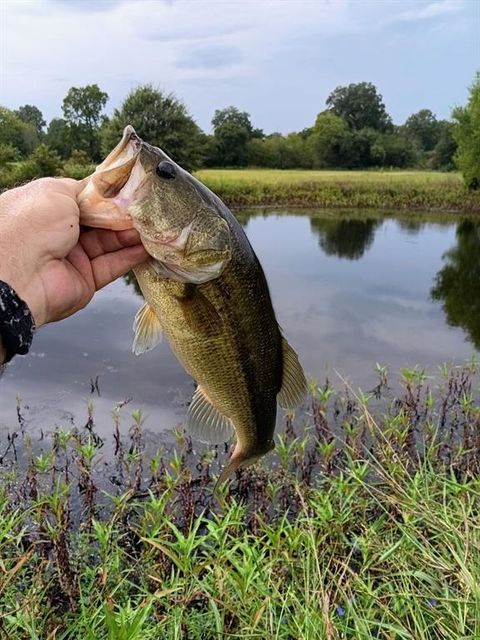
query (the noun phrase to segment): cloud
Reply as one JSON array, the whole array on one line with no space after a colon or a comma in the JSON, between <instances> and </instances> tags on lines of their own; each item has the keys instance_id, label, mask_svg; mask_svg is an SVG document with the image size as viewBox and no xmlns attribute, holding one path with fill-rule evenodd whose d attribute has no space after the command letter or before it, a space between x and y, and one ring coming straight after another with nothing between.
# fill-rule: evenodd
<instances>
[{"instance_id":1,"label":"cloud","mask_svg":"<svg viewBox=\"0 0 480 640\"><path fill-rule=\"evenodd\" d=\"M115 6L128 2L128 0L49 0L49 3L45 3L48 7L48 4L59 5L53 8L56 10L60 7L65 10L88 12L107 12L112 10Z\"/></svg>"},{"instance_id":2,"label":"cloud","mask_svg":"<svg viewBox=\"0 0 480 640\"><path fill-rule=\"evenodd\" d=\"M444 92L437 107L434 101L420 105L445 113L450 105L464 98L458 91L472 80L473 42L478 39L478 17L471 4L457 0L401 0L334 0L245 0L232 2L213 0L105 0L99 2L64 0L0 1L4 18L0 22L0 92L4 103L13 108L34 101L49 118L59 115L62 99L70 87L96 82L110 95L109 109L119 106L129 89L146 82L177 93L203 127L208 128L213 110L234 104L250 112L257 127L285 132L309 126L331 90L338 85L367 79L377 84L386 101L404 117L416 109L415 100ZM442 33L428 34L428 42L418 25L427 24L442 25ZM415 74L407 62L414 59Z\"/></svg>"},{"instance_id":3,"label":"cloud","mask_svg":"<svg viewBox=\"0 0 480 640\"><path fill-rule=\"evenodd\" d=\"M191 68L216 68L226 66L230 66L241 62L243 57L240 51L236 48L225 45L212 45L186 51L177 61L177 66Z\"/></svg>"},{"instance_id":4,"label":"cloud","mask_svg":"<svg viewBox=\"0 0 480 640\"><path fill-rule=\"evenodd\" d=\"M453 13L458 13L462 11L463 5L463 0L438 0L434 2L418 3L407 11L400 13L398 20L405 21L430 20L438 17L451 15Z\"/></svg>"}]
</instances>

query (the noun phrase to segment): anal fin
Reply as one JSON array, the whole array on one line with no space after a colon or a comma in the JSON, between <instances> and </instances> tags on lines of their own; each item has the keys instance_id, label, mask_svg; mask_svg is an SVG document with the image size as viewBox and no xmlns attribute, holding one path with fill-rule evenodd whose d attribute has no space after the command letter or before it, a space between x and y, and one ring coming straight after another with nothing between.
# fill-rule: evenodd
<instances>
[{"instance_id":1,"label":"anal fin","mask_svg":"<svg viewBox=\"0 0 480 640\"><path fill-rule=\"evenodd\" d=\"M133 328L135 335L132 347L132 350L135 355L139 355L154 348L162 340L162 328L158 317L147 302L139 310L134 318Z\"/></svg>"},{"instance_id":2,"label":"anal fin","mask_svg":"<svg viewBox=\"0 0 480 640\"><path fill-rule=\"evenodd\" d=\"M305 396L307 391L307 384L305 376L296 353L282 335L283 372L282 377L282 385L277 397L278 402L282 408L288 409L292 409L296 407L301 403Z\"/></svg>"},{"instance_id":3,"label":"anal fin","mask_svg":"<svg viewBox=\"0 0 480 640\"><path fill-rule=\"evenodd\" d=\"M214 444L223 443L229 441L234 433L234 429L230 419L223 415L210 401L200 386L198 386L195 392L188 410L187 417L187 429L194 438L202 442Z\"/></svg>"}]
</instances>

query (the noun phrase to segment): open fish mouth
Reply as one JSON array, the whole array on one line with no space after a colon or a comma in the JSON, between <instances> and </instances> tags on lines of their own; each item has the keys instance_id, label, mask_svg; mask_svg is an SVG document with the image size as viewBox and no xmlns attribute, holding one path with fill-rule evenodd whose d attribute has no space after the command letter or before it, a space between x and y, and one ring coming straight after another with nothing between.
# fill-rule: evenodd
<instances>
[{"instance_id":1,"label":"open fish mouth","mask_svg":"<svg viewBox=\"0 0 480 640\"><path fill-rule=\"evenodd\" d=\"M124 129L121 141L119 143L96 169L94 174L93 179L100 186L104 186L105 192L105 197L112 197L118 193L124 186L129 176L141 149L142 141L138 136L132 126L129 125Z\"/></svg>"},{"instance_id":2,"label":"open fish mouth","mask_svg":"<svg viewBox=\"0 0 480 640\"><path fill-rule=\"evenodd\" d=\"M80 222L85 225L116 230L129 229L133 227L132 217L128 213L128 208L133 201L136 192L145 177L145 173L138 160L143 142L130 124L124 129L121 141L97 167L94 173L84 180L85 186L78 197L80 212Z\"/></svg>"}]
</instances>

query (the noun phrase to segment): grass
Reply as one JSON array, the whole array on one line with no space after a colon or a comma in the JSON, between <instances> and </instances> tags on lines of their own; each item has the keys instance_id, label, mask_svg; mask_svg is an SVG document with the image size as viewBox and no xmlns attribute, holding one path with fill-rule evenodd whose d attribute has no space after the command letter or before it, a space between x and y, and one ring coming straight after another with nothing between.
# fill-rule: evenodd
<instances>
[{"instance_id":1,"label":"grass","mask_svg":"<svg viewBox=\"0 0 480 640\"><path fill-rule=\"evenodd\" d=\"M463 184L460 174L423 171L317 171L295 170L245 169L237 170L209 169L196 172L196 176L218 195L228 206L302 206L328 208L365 208L417 210L431 210L461 212L480 212L480 193L468 191Z\"/></svg>"},{"instance_id":2,"label":"grass","mask_svg":"<svg viewBox=\"0 0 480 640\"><path fill-rule=\"evenodd\" d=\"M121 407L113 411L114 456L108 466L102 453L108 444L96 435L93 405L89 403L85 427L53 430L50 444L31 442L23 430L21 403L18 408L19 423L1 447L0 518L0 635L10 639L93 640L206 639L227 638L434 640L480 638L480 411L477 394L477 366L473 361L463 367L443 368L438 385L418 369L402 371L400 392L392 395L386 370L378 366L378 385L369 395L312 384L308 405L294 423L288 414L274 454L266 463L240 471L215 502L211 495L214 479L226 458L225 448L196 451L188 437L178 430L176 447L146 460L143 447L144 427L140 411L132 412L128 431L123 427Z\"/></svg>"},{"instance_id":3,"label":"grass","mask_svg":"<svg viewBox=\"0 0 480 640\"><path fill-rule=\"evenodd\" d=\"M230 207L282 206L297 207L317 207L327 209L371 209L397 211L433 211L475 213L480 212L480 193L467 190L459 173L447 173L427 171L346 171L280 170L251 168L247 169L206 169L197 171L195 175L220 197ZM0 170L0 189L12 187L36 176L26 162L13 163L10 171ZM61 174L78 180L93 172L94 166L76 165L66 162Z\"/></svg>"}]
</instances>

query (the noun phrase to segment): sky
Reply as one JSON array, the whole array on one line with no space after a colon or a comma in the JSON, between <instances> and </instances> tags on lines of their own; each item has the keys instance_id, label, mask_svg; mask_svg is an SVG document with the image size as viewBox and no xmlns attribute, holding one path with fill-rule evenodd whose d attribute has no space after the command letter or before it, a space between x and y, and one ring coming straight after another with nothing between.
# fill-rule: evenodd
<instances>
[{"instance_id":1,"label":"sky","mask_svg":"<svg viewBox=\"0 0 480 640\"><path fill-rule=\"evenodd\" d=\"M468 87L480 65L480 0L94 0L0 0L0 104L14 109L23 104L36 104L48 120L61 116L61 102L70 87L97 83L109 96L106 113L120 106L127 93L142 83L150 83L181 98L198 124L209 133L214 110L233 105L250 113L253 125L268 133L297 131L312 125L330 92L337 86L366 80L376 85L394 122L401 125L410 114L429 107L439 118L448 118L453 107L468 101Z\"/></svg>"}]
</instances>

